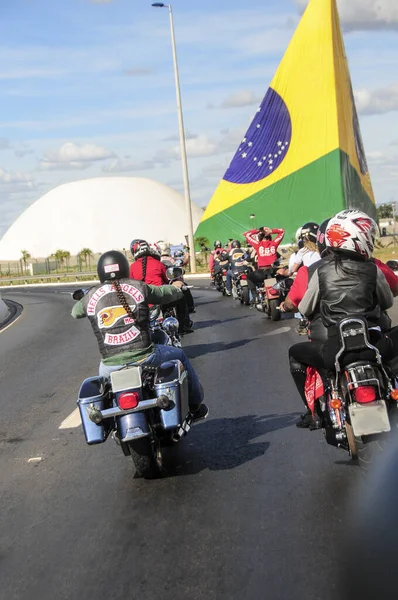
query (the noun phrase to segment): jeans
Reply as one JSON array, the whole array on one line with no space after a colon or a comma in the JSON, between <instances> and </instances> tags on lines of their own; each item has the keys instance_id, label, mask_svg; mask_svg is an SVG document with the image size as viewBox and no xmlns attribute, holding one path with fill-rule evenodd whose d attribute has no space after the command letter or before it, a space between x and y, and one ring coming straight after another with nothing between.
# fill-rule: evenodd
<instances>
[{"instance_id":1,"label":"jeans","mask_svg":"<svg viewBox=\"0 0 398 600\"><path fill-rule=\"evenodd\" d=\"M188 358L185 354L182 349L177 348L170 346L156 345L152 354L142 362L139 363L140 366L146 365L159 366L163 363L172 360L180 360L187 372L188 376L188 384L189 402L190 410L195 411L203 401L203 390L197 375ZM110 374L125 367L126 365L111 366L105 365L101 361L99 368L99 376L109 378Z\"/></svg>"},{"instance_id":2,"label":"jeans","mask_svg":"<svg viewBox=\"0 0 398 600\"><path fill-rule=\"evenodd\" d=\"M230 268L227 272L226 279L226 287L227 291L232 292L232 285L233 273L231 269Z\"/></svg>"}]
</instances>

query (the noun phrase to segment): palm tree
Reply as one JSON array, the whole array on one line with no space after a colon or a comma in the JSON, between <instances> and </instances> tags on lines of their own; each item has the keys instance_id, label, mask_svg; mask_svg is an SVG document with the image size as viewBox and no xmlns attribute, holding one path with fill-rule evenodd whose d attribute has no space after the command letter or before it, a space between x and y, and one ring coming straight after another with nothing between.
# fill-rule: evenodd
<instances>
[{"instance_id":1,"label":"palm tree","mask_svg":"<svg viewBox=\"0 0 398 600\"><path fill-rule=\"evenodd\" d=\"M63 257L66 263L66 267L68 271L69 263L71 255L69 251L64 251L63 253Z\"/></svg>"},{"instance_id":2,"label":"palm tree","mask_svg":"<svg viewBox=\"0 0 398 600\"><path fill-rule=\"evenodd\" d=\"M205 265L209 264L208 263L208 254L210 250L209 246L210 242L208 238L204 236L199 236L195 238L194 243L195 241L195 246L199 246L200 248L200 252L204 255Z\"/></svg>"},{"instance_id":3,"label":"palm tree","mask_svg":"<svg viewBox=\"0 0 398 600\"><path fill-rule=\"evenodd\" d=\"M31 260L31 254L26 250L21 250L21 255L24 266L24 270L27 271L27 262L30 258Z\"/></svg>"},{"instance_id":4,"label":"palm tree","mask_svg":"<svg viewBox=\"0 0 398 600\"><path fill-rule=\"evenodd\" d=\"M80 252L79 254L81 258L83 258L85 262L86 268L87 270L87 262L88 264L88 269L90 270L91 265L90 264L90 258L94 257L93 256L93 253L91 249L87 248L83 248Z\"/></svg>"},{"instance_id":5,"label":"palm tree","mask_svg":"<svg viewBox=\"0 0 398 600\"><path fill-rule=\"evenodd\" d=\"M61 268L61 271L65 260L65 251L61 249L58 249L52 256L54 257L57 263L57 265L59 264Z\"/></svg>"},{"instance_id":6,"label":"palm tree","mask_svg":"<svg viewBox=\"0 0 398 600\"><path fill-rule=\"evenodd\" d=\"M209 239L207 237L203 236L199 236L195 238L195 245L199 246L202 252L203 251L209 247L210 243Z\"/></svg>"}]
</instances>

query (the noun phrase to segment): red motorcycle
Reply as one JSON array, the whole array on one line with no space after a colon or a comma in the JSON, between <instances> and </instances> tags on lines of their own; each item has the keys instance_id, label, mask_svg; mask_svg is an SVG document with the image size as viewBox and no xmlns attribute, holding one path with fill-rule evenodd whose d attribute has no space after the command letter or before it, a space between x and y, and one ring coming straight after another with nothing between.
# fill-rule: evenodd
<instances>
[{"instance_id":1,"label":"red motorcycle","mask_svg":"<svg viewBox=\"0 0 398 600\"><path fill-rule=\"evenodd\" d=\"M258 298L259 300L256 306L257 310L264 313L273 321L279 321L281 318L281 313L279 309L280 304L285 300L293 283L292 279L286 276L276 274L276 283L267 285L267 280L264 281L264 287L257 290Z\"/></svg>"}]
</instances>

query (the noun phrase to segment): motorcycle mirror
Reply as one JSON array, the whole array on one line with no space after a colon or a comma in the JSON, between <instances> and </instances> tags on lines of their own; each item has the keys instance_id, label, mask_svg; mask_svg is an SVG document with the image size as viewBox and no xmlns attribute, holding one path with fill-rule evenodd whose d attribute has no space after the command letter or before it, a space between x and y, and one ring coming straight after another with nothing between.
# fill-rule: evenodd
<instances>
[{"instance_id":1,"label":"motorcycle mirror","mask_svg":"<svg viewBox=\"0 0 398 600\"><path fill-rule=\"evenodd\" d=\"M180 267L169 267L166 272L166 274L169 280L174 280L179 278L183 276L184 274L184 270Z\"/></svg>"},{"instance_id":2,"label":"motorcycle mirror","mask_svg":"<svg viewBox=\"0 0 398 600\"><path fill-rule=\"evenodd\" d=\"M73 299L73 300L78 301L82 299L85 296L86 292L86 291L82 289L79 289L77 290L71 294Z\"/></svg>"}]
</instances>

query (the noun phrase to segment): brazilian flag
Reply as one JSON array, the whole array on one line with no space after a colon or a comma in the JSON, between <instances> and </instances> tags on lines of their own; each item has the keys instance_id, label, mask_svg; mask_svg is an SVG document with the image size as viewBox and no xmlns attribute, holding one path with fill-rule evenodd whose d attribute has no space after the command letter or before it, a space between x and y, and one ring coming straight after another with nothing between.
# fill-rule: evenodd
<instances>
[{"instance_id":1,"label":"brazilian flag","mask_svg":"<svg viewBox=\"0 0 398 600\"><path fill-rule=\"evenodd\" d=\"M309 221L321 222L344 208L358 208L371 216L376 217L375 202L357 116L350 76L339 19L336 0L310 0L308 5L274 78L251 124L205 212L196 234L214 240L241 236L242 232L257 226L284 227L287 234L285 239L290 240L299 226Z\"/></svg>"}]
</instances>

